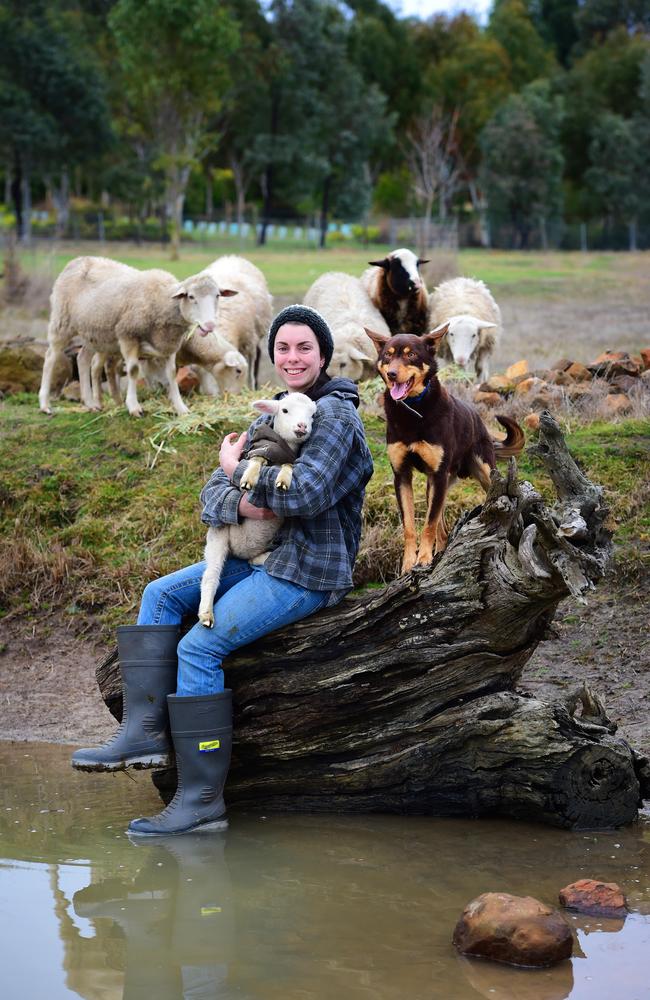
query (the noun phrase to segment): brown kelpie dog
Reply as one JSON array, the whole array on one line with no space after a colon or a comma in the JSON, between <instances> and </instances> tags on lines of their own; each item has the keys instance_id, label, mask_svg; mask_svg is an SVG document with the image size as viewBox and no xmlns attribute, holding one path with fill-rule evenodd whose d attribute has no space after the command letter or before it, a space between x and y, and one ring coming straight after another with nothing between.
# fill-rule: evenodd
<instances>
[{"instance_id":1,"label":"brown kelpie dog","mask_svg":"<svg viewBox=\"0 0 650 1000\"><path fill-rule=\"evenodd\" d=\"M437 379L436 346L446 330L420 337L402 334L391 337L365 329L378 350L378 370L387 386L384 396L387 431L387 451L394 473L394 484L404 532L404 552L402 572L408 572L415 563L423 565L432 562L434 546L436 554L444 549L447 541L444 512L447 491L457 478L474 477L487 492L490 483L490 472L495 466L495 456L507 457L519 454L524 446L524 433L515 421L505 416L496 416L508 433L504 441L496 441L491 438L476 408L451 396ZM427 475L427 517L417 554L412 478L414 469Z\"/></svg>"}]
</instances>

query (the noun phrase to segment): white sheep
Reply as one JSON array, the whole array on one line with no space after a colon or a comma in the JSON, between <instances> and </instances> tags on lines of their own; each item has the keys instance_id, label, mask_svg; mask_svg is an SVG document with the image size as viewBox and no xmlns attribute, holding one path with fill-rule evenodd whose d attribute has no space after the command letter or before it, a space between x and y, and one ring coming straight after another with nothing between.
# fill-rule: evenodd
<instances>
[{"instance_id":1,"label":"white sheep","mask_svg":"<svg viewBox=\"0 0 650 1000\"><path fill-rule=\"evenodd\" d=\"M372 302L382 315L393 335L406 334L421 336L428 332L428 293L419 271L419 266L429 262L419 258L410 250L401 248L389 253L387 257L381 260L370 262L371 267L364 272L360 281L368 293Z\"/></svg>"},{"instance_id":2,"label":"white sheep","mask_svg":"<svg viewBox=\"0 0 650 1000\"><path fill-rule=\"evenodd\" d=\"M252 262L238 255L225 255L217 259L205 269L204 273L212 277L220 287L225 286L238 292L237 297L221 304L217 321L217 332L244 356L248 364L248 378L250 387L254 388L256 384L256 373L260 343L265 339L272 319L273 301L264 275ZM221 384L218 376L216 381Z\"/></svg>"},{"instance_id":3,"label":"white sheep","mask_svg":"<svg viewBox=\"0 0 650 1000\"><path fill-rule=\"evenodd\" d=\"M459 277L444 282L434 289L430 297L430 325L433 332L440 332L447 326L446 335L439 344L438 357L451 361L468 370L473 363L479 381L483 382L489 378L490 358L500 337L502 329L501 312L491 293L483 281L471 278Z\"/></svg>"},{"instance_id":4,"label":"white sheep","mask_svg":"<svg viewBox=\"0 0 650 1000\"><path fill-rule=\"evenodd\" d=\"M76 335L89 350L83 353L79 369L82 400L91 409L97 408L97 401L93 399L90 380L91 352L107 357L121 355L125 363L128 383L126 405L130 414L138 416L143 414L137 398L137 381L141 372L139 358L144 354L162 359L164 376L170 401L178 414L188 413L176 383L175 355L188 329L194 325L205 335L215 329L219 299L237 294L202 272L179 282L170 273L157 269L141 271L107 258L79 257L70 262L57 278L52 291L48 343L39 395L40 409L50 414L49 399L52 372L57 358Z\"/></svg>"},{"instance_id":5,"label":"white sheep","mask_svg":"<svg viewBox=\"0 0 650 1000\"><path fill-rule=\"evenodd\" d=\"M208 528L204 557L206 564L201 583L201 595L198 616L201 623L207 627L214 627L213 606L225 560L230 555L261 565L269 555L268 546L282 524L282 519L264 520L246 518L239 524ZM292 470L291 458L295 458L301 446L311 433L316 404L302 393L290 393L280 400L260 400L252 403L257 409L274 417L272 424L259 424L261 434L254 434L249 444L256 457L250 458L247 469L240 482L241 489L252 489L257 483L261 467L269 461L258 452L266 450L265 435L268 442L270 428L282 441L287 461L283 461L275 483L276 488L287 490L291 484ZM270 444L276 448L278 444L272 435Z\"/></svg>"},{"instance_id":6,"label":"white sheep","mask_svg":"<svg viewBox=\"0 0 650 1000\"><path fill-rule=\"evenodd\" d=\"M376 373L376 350L364 331L365 327L390 336L390 330L358 278L340 272L327 272L319 277L309 289L304 298L304 304L318 311L326 320L331 329L334 343L332 359L328 367L330 374L345 377L355 381L374 377Z\"/></svg>"}]
</instances>

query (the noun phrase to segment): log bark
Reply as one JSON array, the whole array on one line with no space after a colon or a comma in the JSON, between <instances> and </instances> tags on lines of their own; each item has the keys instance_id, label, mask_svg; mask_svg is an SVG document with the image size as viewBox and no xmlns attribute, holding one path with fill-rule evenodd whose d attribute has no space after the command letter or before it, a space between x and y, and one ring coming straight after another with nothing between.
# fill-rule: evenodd
<instances>
[{"instance_id":1,"label":"log bark","mask_svg":"<svg viewBox=\"0 0 650 1000\"><path fill-rule=\"evenodd\" d=\"M226 659L223 666L235 703L235 744L227 798L263 809L477 816L497 813L574 828L613 827L635 819L646 766L623 739L617 739L597 697L583 689L565 703L544 704L516 689L523 667L546 632L559 602L570 594L580 602L605 572L612 550L602 490L584 477L571 457L556 421L546 412L541 416L539 444L532 450L546 466L559 497L552 509L529 483L517 481L514 460L504 476L495 471L485 503L458 519L445 550L430 567L416 569L380 590L355 597L246 647ZM106 703L119 718L121 695L116 656L98 668L98 682ZM167 799L174 774L157 772L154 782ZM582 716L573 714L582 701Z\"/></svg>"}]
</instances>

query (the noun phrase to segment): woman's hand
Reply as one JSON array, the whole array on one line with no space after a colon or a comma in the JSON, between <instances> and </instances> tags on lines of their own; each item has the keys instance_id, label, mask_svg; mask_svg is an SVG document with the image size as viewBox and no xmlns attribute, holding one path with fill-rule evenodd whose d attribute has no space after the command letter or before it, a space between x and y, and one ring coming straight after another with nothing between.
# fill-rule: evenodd
<instances>
[{"instance_id":1,"label":"woman's hand","mask_svg":"<svg viewBox=\"0 0 650 1000\"><path fill-rule=\"evenodd\" d=\"M276 515L270 509L262 507L257 507L251 504L245 493L239 501L238 510L241 517L246 518L250 518L256 520L268 520L275 519Z\"/></svg>"},{"instance_id":2,"label":"woman's hand","mask_svg":"<svg viewBox=\"0 0 650 1000\"><path fill-rule=\"evenodd\" d=\"M247 439L247 433L245 432L238 436L235 431L227 435L221 444L219 456L219 464L228 477L231 478L238 464L241 459L241 455Z\"/></svg>"}]
</instances>

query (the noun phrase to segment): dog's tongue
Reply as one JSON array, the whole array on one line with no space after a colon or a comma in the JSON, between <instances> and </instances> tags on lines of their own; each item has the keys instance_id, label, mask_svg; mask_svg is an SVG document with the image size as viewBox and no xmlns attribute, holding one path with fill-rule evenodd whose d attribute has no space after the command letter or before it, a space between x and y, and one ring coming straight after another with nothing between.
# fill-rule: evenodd
<instances>
[{"instance_id":1,"label":"dog's tongue","mask_svg":"<svg viewBox=\"0 0 650 1000\"><path fill-rule=\"evenodd\" d=\"M390 388L391 397L395 400L400 400L404 398L408 391L411 381L412 380L402 383L393 383Z\"/></svg>"}]
</instances>

